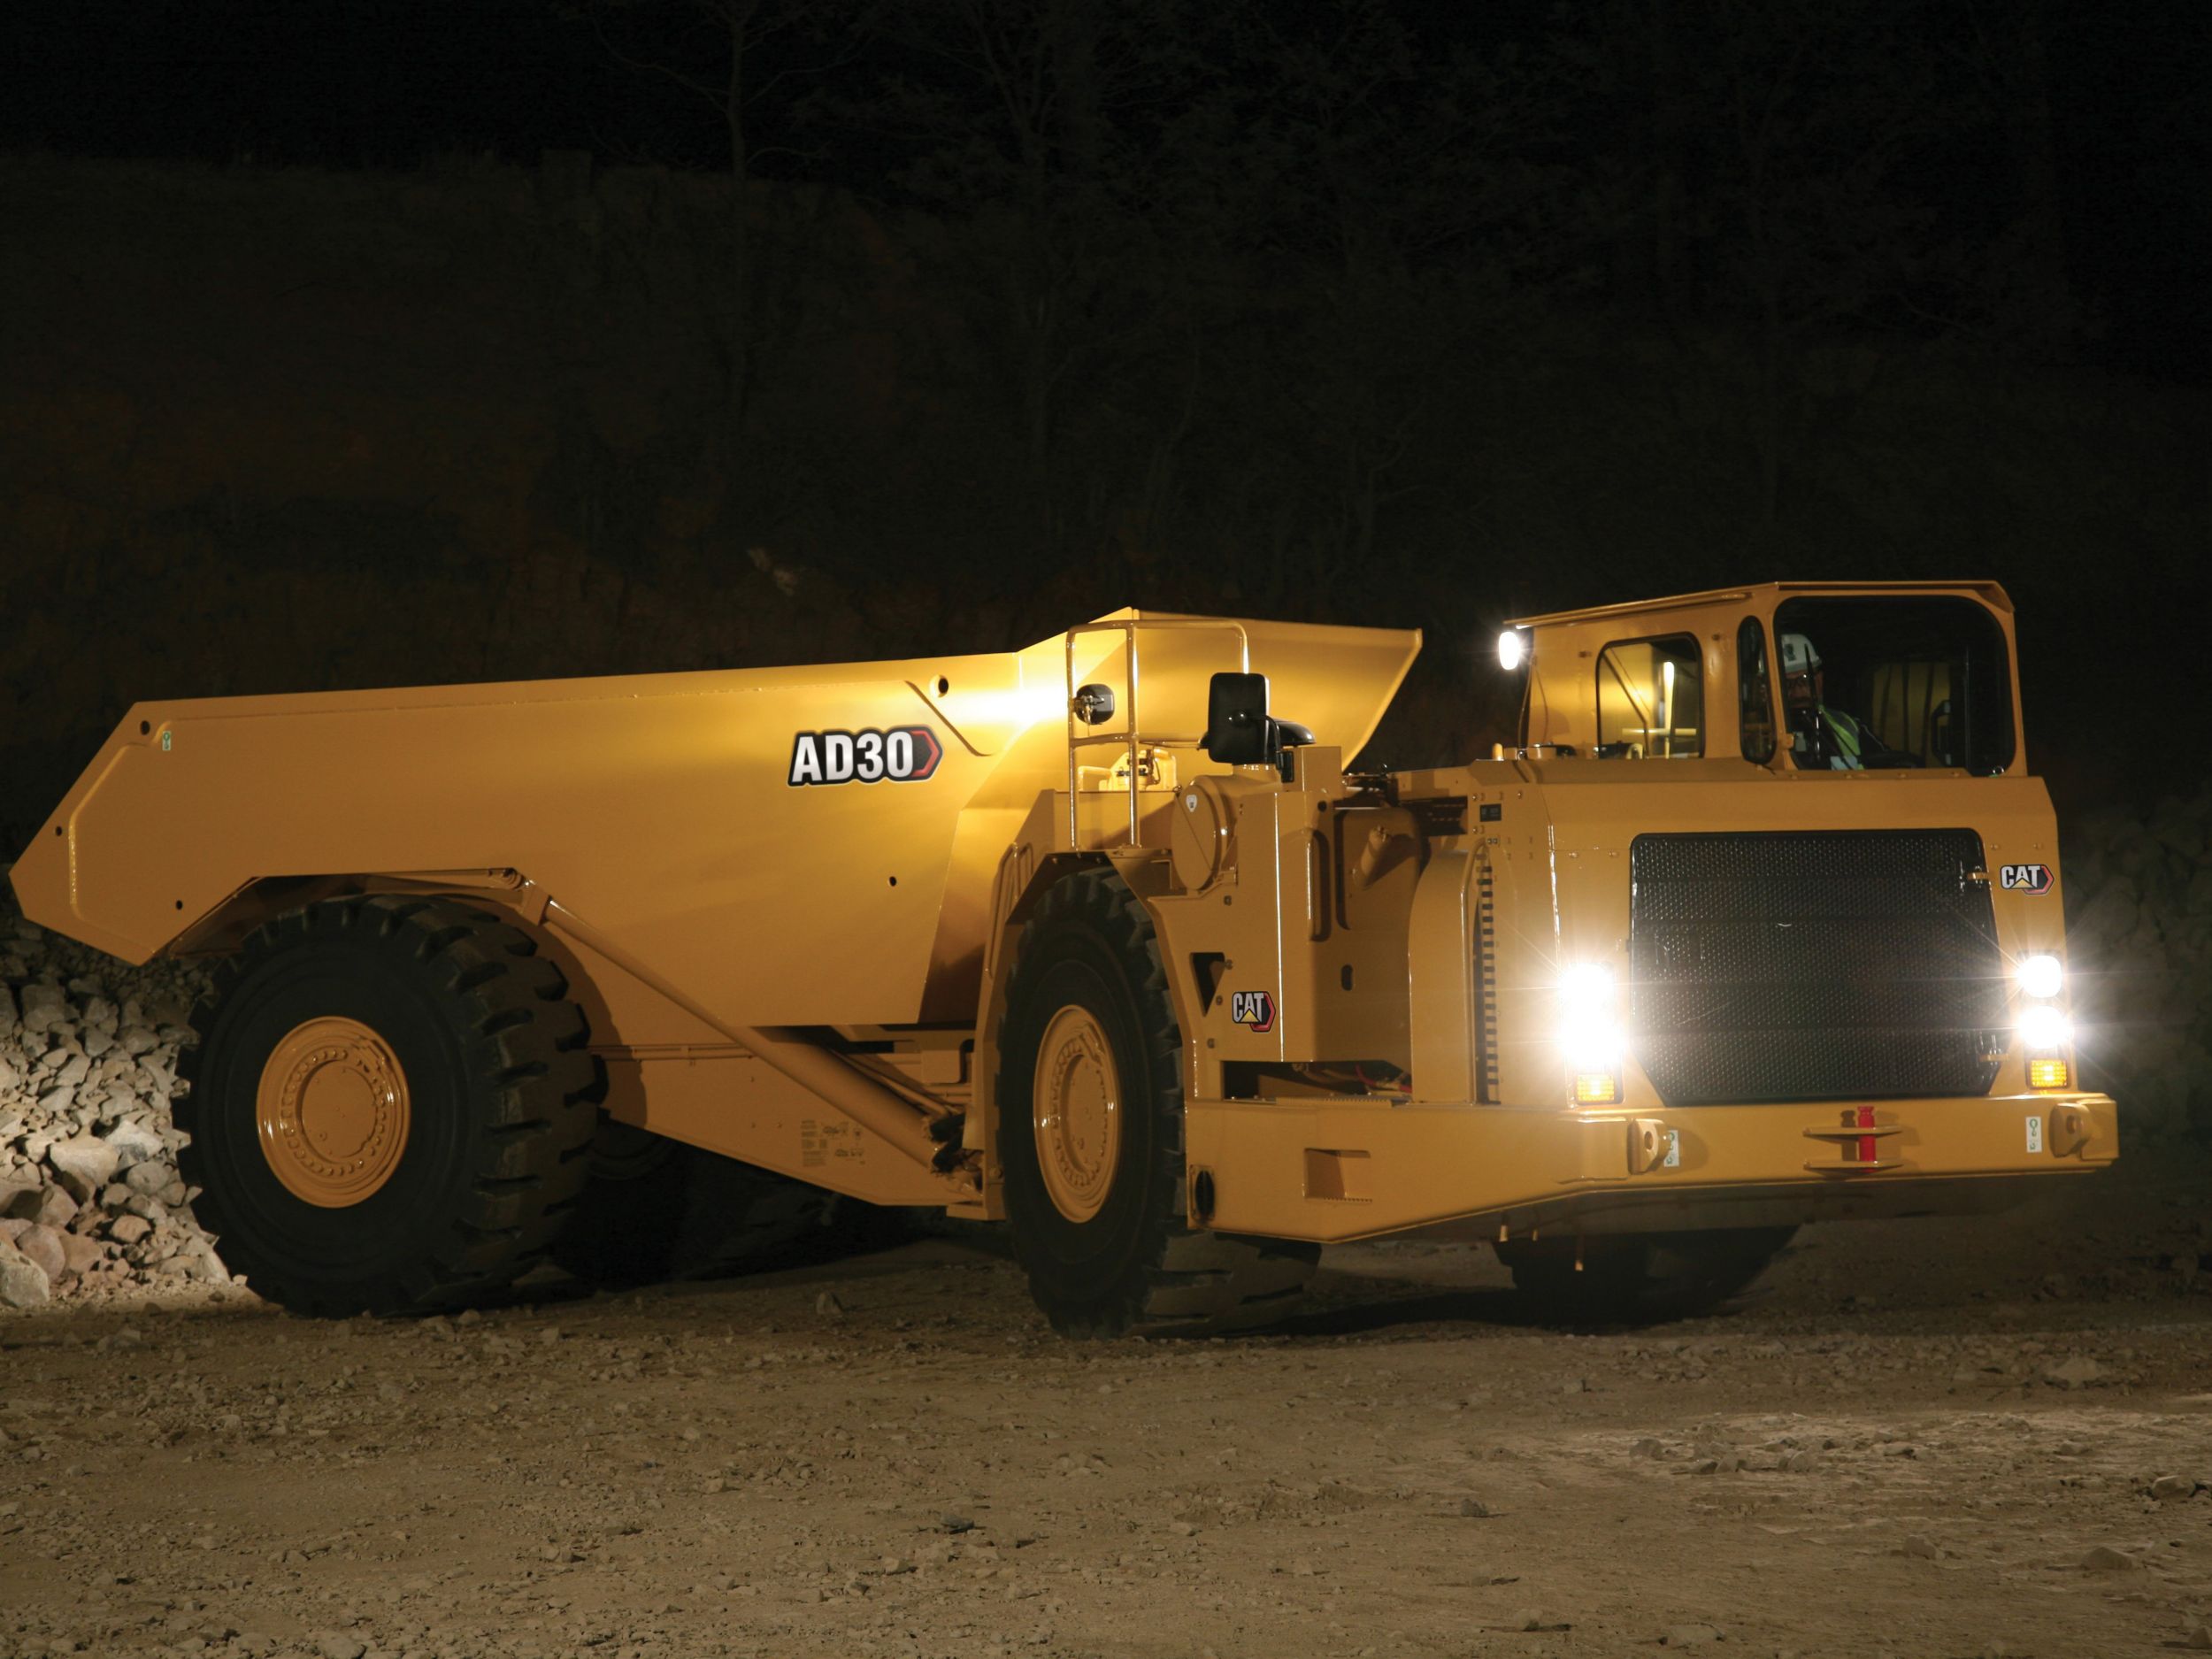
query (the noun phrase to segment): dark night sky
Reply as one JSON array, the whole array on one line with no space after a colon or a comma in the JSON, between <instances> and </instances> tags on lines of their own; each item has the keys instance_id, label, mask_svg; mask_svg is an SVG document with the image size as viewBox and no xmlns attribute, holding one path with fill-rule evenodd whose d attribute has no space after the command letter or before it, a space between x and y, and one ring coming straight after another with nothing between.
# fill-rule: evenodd
<instances>
[{"instance_id":1,"label":"dark night sky","mask_svg":"<svg viewBox=\"0 0 2212 1659\"><path fill-rule=\"evenodd\" d=\"M402 169L458 152L529 163L547 148L587 149L603 159L713 167L725 155L712 109L614 61L582 0L13 0L0 11L0 147L85 156ZM2048 0L2053 132L2068 276L2100 319L2078 348L2085 358L2154 378L2200 383L2212 374L2212 334L2200 316L2212 254L2211 152L2201 108L2212 53L2212 10L2199 0L2138 0L2122 5ZM881 197L892 169L881 150L848 127L791 127L795 99L778 95L755 109L763 174L818 179ZM1393 8L1429 50L1540 50L1563 13L1542 0L1403 0ZM1962 142L1921 165L1922 207L1970 232L1994 196L1993 157ZM600 8L605 27L638 51L710 69L718 42L685 24L681 7ZM2014 13L1990 0L1931 0L1907 12L1939 59ZM803 97L886 69L912 72L877 50L828 77L797 75L781 91ZM787 35L764 46L757 80L797 65L819 48ZM1306 0L1275 9L1291 27L1327 23L1346 8ZM1698 6L1678 9L1685 49L1698 52ZM1569 149L1595 133L1569 128L1559 141Z\"/></svg>"}]
</instances>

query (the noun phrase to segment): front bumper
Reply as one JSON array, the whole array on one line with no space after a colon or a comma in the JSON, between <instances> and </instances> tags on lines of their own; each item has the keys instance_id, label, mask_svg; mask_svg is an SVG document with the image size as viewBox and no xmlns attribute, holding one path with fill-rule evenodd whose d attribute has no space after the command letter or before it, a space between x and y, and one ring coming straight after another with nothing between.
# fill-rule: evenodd
<instances>
[{"instance_id":1,"label":"front bumper","mask_svg":"<svg viewBox=\"0 0 2212 1659\"><path fill-rule=\"evenodd\" d=\"M1191 1101L1186 1113L1187 1165L1210 1176L1210 1226L1224 1231L1333 1242L1443 1225L1490 1238L1569 1225L1590 1232L1777 1225L1845 1216L1982 1209L2024 1194L2036 1179L2089 1172L2112 1163L2119 1151L2116 1106L2104 1094L2056 1091L2027 1095L1664 1109L1649 1111L1322 1101Z\"/></svg>"}]
</instances>

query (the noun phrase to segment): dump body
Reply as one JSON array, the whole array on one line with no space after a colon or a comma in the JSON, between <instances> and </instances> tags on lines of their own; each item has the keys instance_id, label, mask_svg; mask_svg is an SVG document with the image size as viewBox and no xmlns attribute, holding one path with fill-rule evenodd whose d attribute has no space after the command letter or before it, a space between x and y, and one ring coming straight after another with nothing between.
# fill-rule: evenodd
<instances>
[{"instance_id":1,"label":"dump body","mask_svg":"<svg viewBox=\"0 0 2212 1659\"><path fill-rule=\"evenodd\" d=\"M721 1020L756 1027L972 1021L994 874L1041 793L1068 788L1067 641L1057 638L1020 652L879 663L151 703L134 706L15 866L13 880L27 917L131 962L193 947L233 901L259 884L347 876L430 876L459 885L470 872L512 870ZM1375 727L1418 646L1417 634L1253 623L1233 629L1164 630L1148 640L1145 662L1160 700L1202 705L1205 674L1238 664L1240 636L1255 665L1356 746ZM816 750L911 733L906 775L794 778L803 742ZM1110 625L1075 639L1077 677L1112 672L1127 644ZM633 1043L671 1040L644 1030L601 1034Z\"/></svg>"}]
</instances>

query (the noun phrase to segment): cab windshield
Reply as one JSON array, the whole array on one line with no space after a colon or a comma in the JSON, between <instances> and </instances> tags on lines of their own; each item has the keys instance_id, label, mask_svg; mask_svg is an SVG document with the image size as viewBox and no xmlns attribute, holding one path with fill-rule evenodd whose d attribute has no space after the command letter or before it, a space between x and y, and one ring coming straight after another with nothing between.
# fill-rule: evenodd
<instances>
[{"instance_id":1,"label":"cab windshield","mask_svg":"<svg viewBox=\"0 0 2212 1659\"><path fill-rule=\"evenodd\" d=\"M1840 770L1939 767L1994 775L2009 766L2015 752L2009 668L2002 630L1991 612L1970 599L1946 595L1792 598L1777 608L1773 624L1773 666L1778 680L1785 744L1799 769Z\"/></svg>"}]
</instances>

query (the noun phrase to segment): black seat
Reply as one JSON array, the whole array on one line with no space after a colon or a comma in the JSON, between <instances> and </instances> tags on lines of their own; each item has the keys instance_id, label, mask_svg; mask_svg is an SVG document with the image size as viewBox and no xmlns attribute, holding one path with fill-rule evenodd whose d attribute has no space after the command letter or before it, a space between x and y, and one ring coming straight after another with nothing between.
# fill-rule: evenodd
<instances>
[{"instance_id":1,"label":"black seat","mask_svg":"<svg viewBox=\"0 0 2212 1659\"><path fill-rule=\"evenodd\" d=\"M1209 757L1220 764L1236 765L1279 764L1285 749L1315 743L1314 733L1300 723L1274 718L1267 712L1268 684L1265 674L1220 672L1210 677L1208 729L1200 742Z\"/></svg>"}]
</instances>

